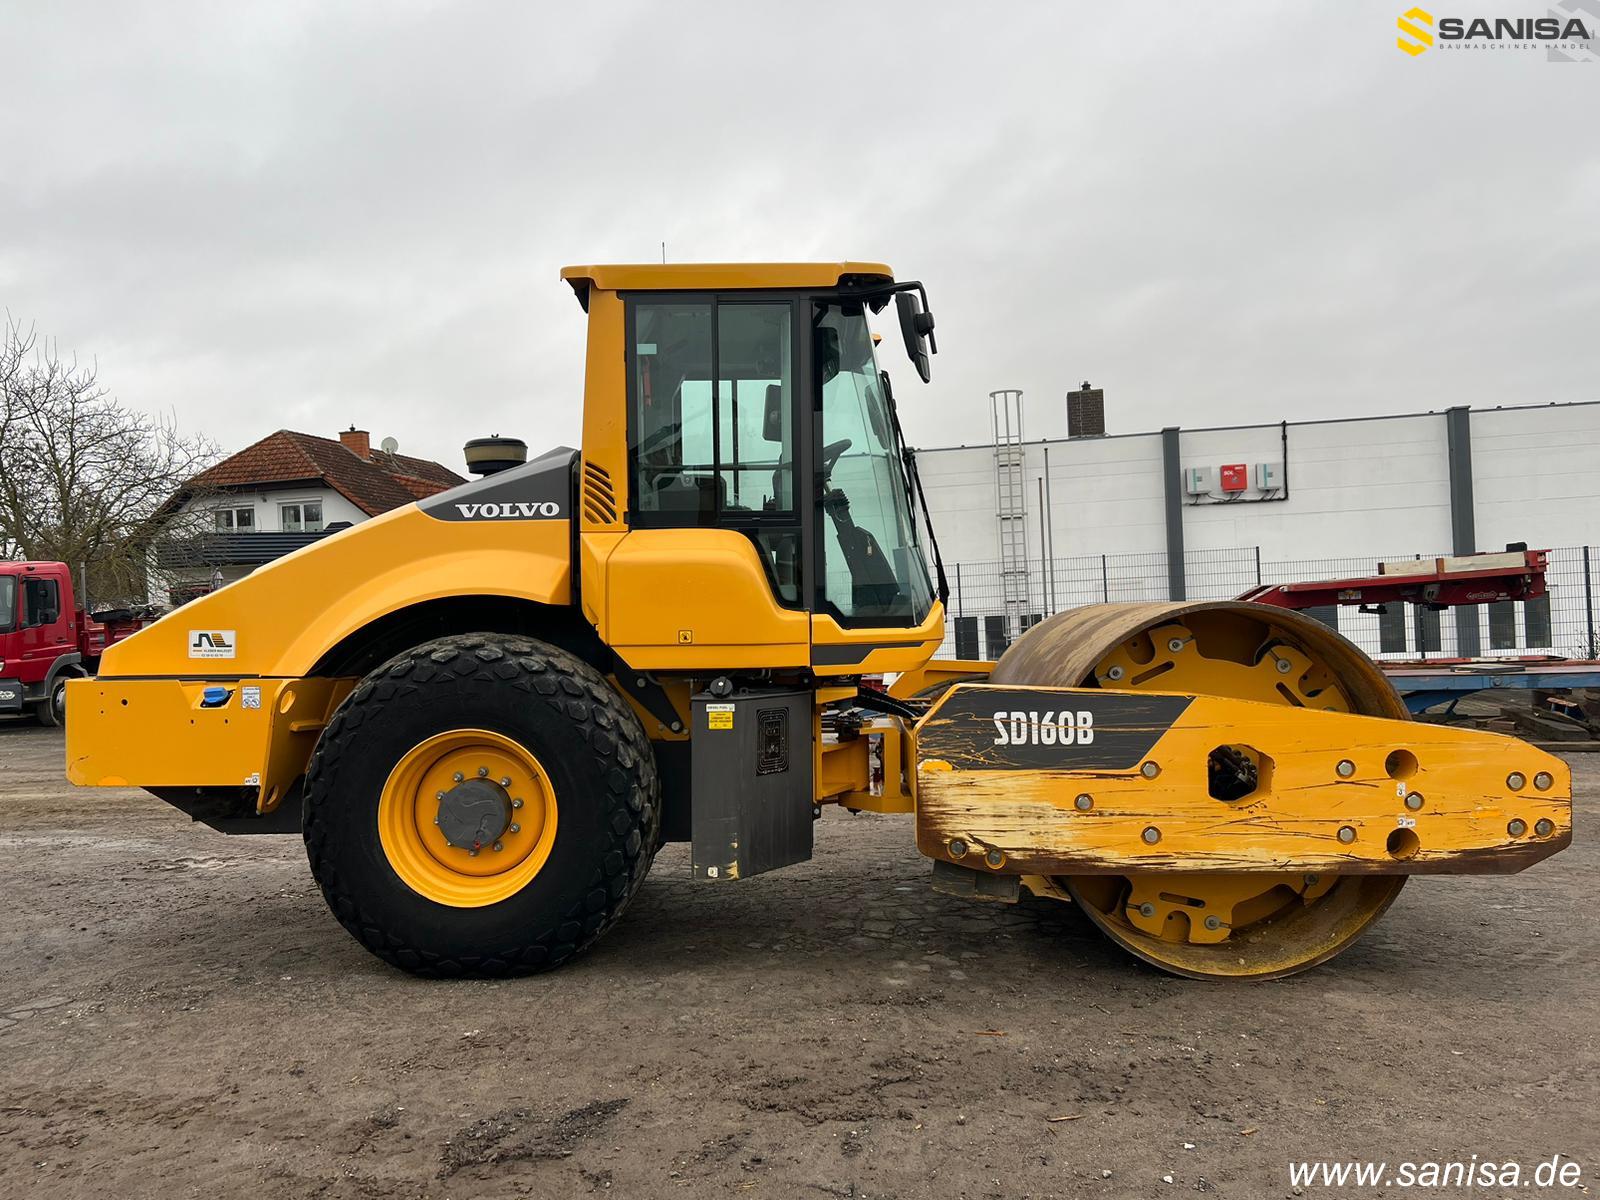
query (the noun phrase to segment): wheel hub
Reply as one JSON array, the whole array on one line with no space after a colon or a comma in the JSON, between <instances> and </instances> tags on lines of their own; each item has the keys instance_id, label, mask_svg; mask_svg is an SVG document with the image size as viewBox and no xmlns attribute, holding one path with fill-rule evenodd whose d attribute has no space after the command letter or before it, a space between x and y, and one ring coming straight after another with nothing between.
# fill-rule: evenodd
<instances>
[{"instance_id":1,"label":"wheel hub","mask_svg":"<svg viewBox=\"0 0 1600 1200\"><path fill-rule=\"evenodd\" d=\"M404 882L421 895L442 904L467 908L495 903L514 894L538 874L550 852L556 832L556 798L550 778L537 758L509 737L489 730L465 728L439 733L419 743L399 759L384 786L379 805L379 834L387 861Z\"/></svg>"},{"instance_id":2,"label":"wheel hub","mask_svg":"<svg viewBox=\"0 0 1600 1200\"><path fill-rule=\"evenodd\" d=\"M453 847L475 851L500 842L512 823L512 798L506 788L487 778L472 778L455 785L443 793L439 800L437 823L446 842Z\"/></svg>"}]
</instances>

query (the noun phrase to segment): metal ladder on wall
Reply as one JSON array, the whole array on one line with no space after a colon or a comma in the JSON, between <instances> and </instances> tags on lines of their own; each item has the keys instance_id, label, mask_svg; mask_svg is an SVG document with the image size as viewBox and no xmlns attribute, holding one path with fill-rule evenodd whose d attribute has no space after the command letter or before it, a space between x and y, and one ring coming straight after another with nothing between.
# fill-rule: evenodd
<instances>
[{"instance_id":1,"label":"metal ladder on wall","mask_svg":"<svg viewBox=\"0 0 1600 1200\"><path fill-rule=\"evenodd\" d=\"M1030 590L1027 531L1027 506L1024 479L1024 450L1021 389L1002 389L990 393L994 440L996 507L1001 576L1001 595L1006 621L1008 640L1020 635L1028 618Z\"/></svg>"}]
</instances>

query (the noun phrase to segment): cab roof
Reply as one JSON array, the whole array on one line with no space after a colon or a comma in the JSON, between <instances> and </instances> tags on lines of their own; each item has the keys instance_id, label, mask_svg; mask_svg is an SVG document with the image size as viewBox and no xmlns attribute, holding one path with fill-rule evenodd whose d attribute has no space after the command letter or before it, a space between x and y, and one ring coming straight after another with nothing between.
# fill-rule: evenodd
<instances>
[{"instance_id":1,"label":"cab roof","mask_svg":"<svg viewBox=\"0 0 1600 1200\"><path fill-rule=\"evenodd\" d=\"M847 281L870 284L893 282L893 270L881 263L842 261L827 263L795 263L629 264L565 266L560 277L569 283L586 309L590 288L611 291L644 290L688 290L699 291L833 287Z\"/></svg>"}]
</instances>

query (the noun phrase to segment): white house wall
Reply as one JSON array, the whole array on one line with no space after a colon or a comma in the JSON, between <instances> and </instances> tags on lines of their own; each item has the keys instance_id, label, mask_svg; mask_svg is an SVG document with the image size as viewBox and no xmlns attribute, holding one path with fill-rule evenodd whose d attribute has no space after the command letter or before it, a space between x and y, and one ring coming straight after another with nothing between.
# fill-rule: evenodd
<instances>
[{"instance_id":1,"label":"white house wall","mask_svg":"<svg viewBox=\"0 0 1600 1200\"><path fill-rule=\"evenodd\" d=\"M368 519L368 515L335 490L323 488L304 488L230 494L222 497L208 497L191 502L188 511L199 510L252 508L254 515L254 532L282 532L280 505L293 503L322 502L324 527L340 522L355 524Z\"/></svg>"}]
</instances>

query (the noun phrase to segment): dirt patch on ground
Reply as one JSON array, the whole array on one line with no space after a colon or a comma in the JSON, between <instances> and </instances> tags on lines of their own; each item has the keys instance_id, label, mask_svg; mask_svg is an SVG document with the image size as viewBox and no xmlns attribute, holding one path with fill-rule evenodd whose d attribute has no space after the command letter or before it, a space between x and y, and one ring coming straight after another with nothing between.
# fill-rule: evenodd
<instances>
[{"instance_id":1,"label":"dirt patch on ground","mask_svg":"<svg viewBox=\"0 0 1600 1200\"><path fill-rule=\"evenodd\" d=\"M62 781L60 733L0 723L0 847L6 855L0 946L0 1191L26 1197L497 1197L587 1194L890 1197L1290 1196L1289 1160L1577 1159L1591 1195L1600 1187L1600 944L1591 896L1599 862L1600 755L1578 755L1578 838L1572 849L1515 877L1416 879L1357 948L1311 973L1267 985L1205 985L1166 978L1120 956L1069 908L971 904L932 893L905 819L831 813L820 823L814 862L735 885L693 883L681 847L664 851L631 912L591 955L557 974L515 981L423 983L384 967L348 938L323 907L297 838L222 838L140 792L74 790Z\"/></svg>"}]
</instances>

